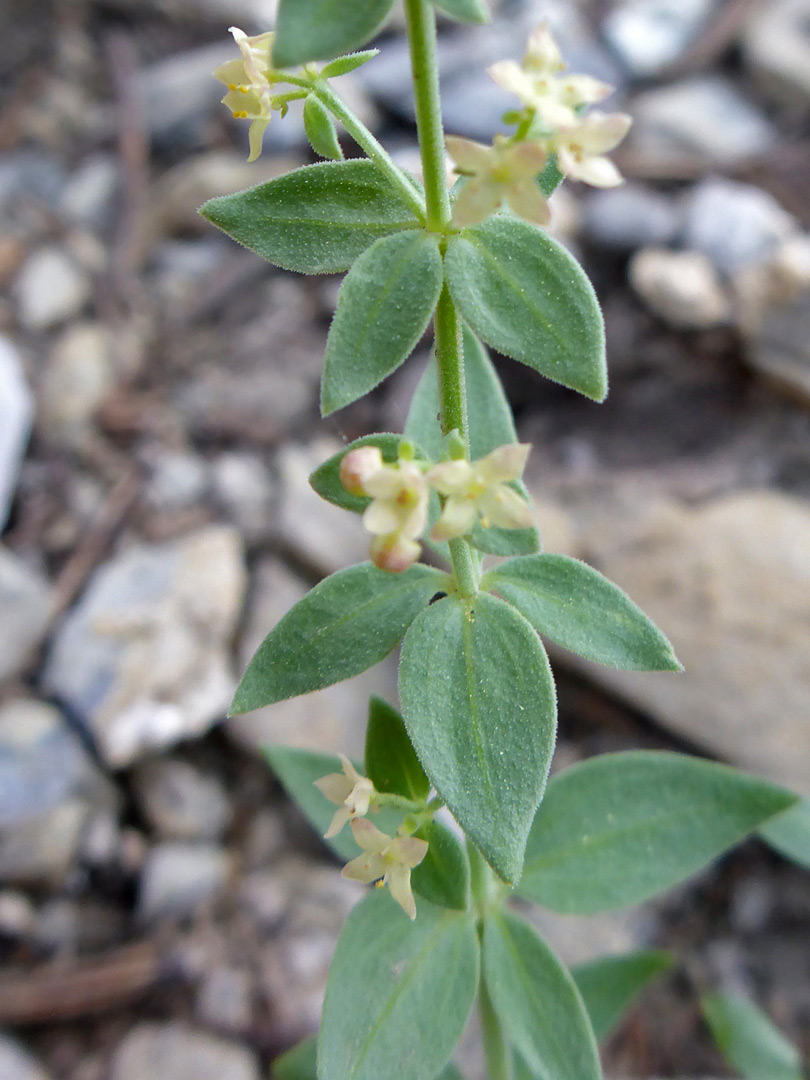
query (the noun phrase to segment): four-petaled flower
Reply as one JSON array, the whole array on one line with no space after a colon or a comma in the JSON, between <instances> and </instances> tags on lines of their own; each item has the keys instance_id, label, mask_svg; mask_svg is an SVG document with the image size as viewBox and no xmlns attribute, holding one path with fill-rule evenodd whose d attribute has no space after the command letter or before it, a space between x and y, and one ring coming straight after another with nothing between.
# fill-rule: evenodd
<instances>
[{"instance_id":1,"label":"four-petaled flower","mask_svg":"<svg viewBox=\"0 0 810 1080\"><path fill-rule=\"evenodd\" d=\"M529 444L511 444L497 448L478 461L454 460L440 463L429 471L425 479L446 498L441 515L431 532L431 539L438 541L454 539L469 533L480 514L484 526L492 525L503 528L526 528L533 524L532 512L528 504L508 483L521 477L530 448Z\"/></svg>"},{"instance_id":2,"label":"four-petaled flower","mask_svg":"<svg viewBox=\"0 0 810 1080\"><path fill-rule=\"evenodd\" d=\"M631 117L621 113L609 114L594 112L571 125L558 128L552 139L552 145L557 154L559 168L565 175L597 187L613 187L622 183L622 176L613 162L604 155L618 145L627 133L632 123Z\"/></svg>"},{"instance_id":3,"label":"four-petaled flower","mask_svg":"<svg viewBox=\"0 0 810 1080\"><path fill-rule=\"evenodd\" d=\"M428 842L412 836L394 838L384 833L364 817L353 821L351 825L354 838L363 853L352 860L342 869L342 876L365 884L380 881L388 886L392 896L412 921L416 916L416 908L410 881L411 870L421 863L428 850Z\"/></svg>"},{"instance_id":4,"label":"four-petaled flower","mask_svg":"<svg viewBox=\"0 0 810 1080\"><path fill-rule=\"evenodd\" d=\"M483 221L505 201L518 216L542 226L549 224L550 213L547 201L534 180L548 160L548 152L540 142L530 141L512 142L502 136L496 136L493 146L487 146L464 138L448 136L446 140L448 151L457 164L457 172L469 178L460 191L453 208L453 224L461 228Z\"/></svg>"},{"instance_id":5,"label":"four-petaled flower","mask_svg":"<svg viewBox=\"0 0 810 1080\"><path fill-rule=\"evenodd\" d=\"M371 800L376 790L371 780L359 774L347 757L339 754L343 772L329 774L313 782L329 801L339 805L324 836L328 839L337 835L348 821L364 817L369 811Z\"/></svg>"},{"instance_id":6,"label":"four-petaled flower","mask_svg":"<svg viewBox=\"0 0 810 1080\"><path fill-rule=\"evenodd\" d=\"M235 118L248 118L252 120L249 131L250 162L256 160L261 152L263 134L270 121L274 104L271 83L267 75L272 71L271 54L275 34L271 31L251 38L237 27L229 28L241 52L241 59L235 59L218 66L212 74L229 89L222 101L231 111Z\"/></svg>"},{"instance_id":7,"label":"four-petaled flower","mask_svg":"<svg viewBox=\"0 0 810 1080\"><path fill-rule=\"evenodd\" d=\"M386 464L378 447L364 446L351 451L341 460L340 479L346 489L353 494L370 497L372 501L363 514L363 525L375 536L369 548L371 561L380 568L392 572L402 572L418 560L421 550L418 540L427 525L429 491L422 471L413 461L400 459L393 464Z\"/></svg>"}]
</instances>

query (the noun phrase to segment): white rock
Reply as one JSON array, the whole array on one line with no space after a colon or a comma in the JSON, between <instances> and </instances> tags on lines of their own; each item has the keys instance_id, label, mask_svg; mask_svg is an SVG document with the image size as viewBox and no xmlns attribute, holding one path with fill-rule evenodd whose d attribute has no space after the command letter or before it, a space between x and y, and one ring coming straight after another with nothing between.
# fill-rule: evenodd
<instances>
[{"instance_id":1,"label":"white rock","mask_svg":"<svg viewBox=\"0 0 810 1080\"><path fill-rule=\"evenodd\" d=\"M120 180L120 172L115 156L98 153L90 156L82 162L70 178L62 194L60 205L61 213L70 221L79 225L97 227L107 224L112 213L112 204L117 192Z\"/></svg>"},{"instance_id":2,"label":"white rock","mask_svg":"<svg viewBox=\"0 0 810 1080\"><path fill-rule=\"evenodd\" d=\"M18 478L18 474L30 433L34 410L33 398L26 380L18 352L8 339L0 337L0 533L5 526Z\"/></svg>"},{"instance_id":3,"label":"white rock","mask_svg":"<svg viewBox=\"0 0 810 1080\"><path fill-rule=\"evenodd\" d=\"M272 478L266 465L258 454L230 451L219 455L211 466L213 491L217 502L249 543L264 539L273 531L276 492Z\"/></svg>"},{"instance_id":4,"label":"white rock","mask_svg":"<svg viewBox=\"0 0 810 1080\"><path fill-rule=\"evenodd\" d=\"M24 893L14 890L8 889L0 892L0 935L13 940L23 940L29 937L34 926L36 918L36 910L28 897ZM2 1060L2 1050L0 1050L0 1060Z\"/></svg>"},{"instance_id":5,"label":"white rock","mask_svg":"<svg viewBox=\"0 0 810 1080\"><path fill-rule=\"evenodd\" d=\"M110 1071L110 1080L260 1080L259 1064L254 1054L242 1045L191 1028L177 1022L164 1023L140 1023L129 1032L114 1054Z\"/></svg>"},{"instance_id":6,"label":"white rock","mask_svg":"<svg viewBox=\"0 0 810 1080\"><path fill-rule=\"evenodd\" d=\"M250 1026L252 1018L252 1004L253 982L250 974L247 970L228 967L217 967L207 973L200 987L197 1002L197 1013L201 1021L207 1025L223 1030L237 1032L246 1030Z\"/></svg>"},{"instance_id":7,"label":"white rock","mask_svg":"<svg viewBox=\"0 0 810 1080\"><path fill-rule=\"evenodd\" d=\"M392 657L371 670L347 681L227 720L227 731L240 743L250 749L258 750L267 745L283 745L337 753L362 754L369 696L375 693L389 700L396 700L396 664ZM276 623L307 591L306 585L275 558L267 558L257 569L240 655L240 669L244 670L258 647Z\"/></svg>"},{"instance_id":8,"label":"white rock","mask_svg":"<svg viewBox=\"0 0 810 1080\"><path fill-rule=\"evenodd\" d=\"M810 105L810 2L806 0L772 0L772 2L752 5L742 39L743 53L746 61L762 85L777 101L790 106L800 105L806 108Z\"/></svg>"},{"instance_id":9,"label":"white rock","mask_svg":"<svg viewBox=\"0 0 810 1080\"><path fill-rule=\"evenodd\" d=\"M183 917L192 914L200 905L216 896L227 884L231 871L231 860L226 851L218 846L164 841L149 852L142 872L138 900L138 914L143 921L148 922L167 917Z\"/></svg>"},{"instance_id":10,"label":"white rock","mask_svg":"<svg viewBox=\"0 0 810 1080\"><path fill-rule=\"evenodd\" d=\"M5 1080L49 1080L50 1075L30 1053L18 1042L9 1035L0 1033L0 1076Z\"/></svg>"},{"instance_id":11,"label":"white rock","mask_svg":"<svg viewBox=\"0 0 810 1080\"><path fill-rule=\"evenodd\" d=\"M55 695L69 704L90 725L103 758L114 768L128 764L149 751L204 732L226 711L235 686L227 648L239 615L246 577L238 534L228 527L209 527L167 545L134 545L96 572L79 604L72 610L57 633L45 667L44 682Z\"/></svg>"},{"instance_id":12,"label":"white rock","mask_svg":"<svg viewBox=\"0 0 810 1080\"><path fill-rule=\"evenodd\" d=\"M645 91L634 100L629 108L635 119L631 137L632 144L641 147L646 155L665 160L687 153L697 154L711 161L729 164L768 149L776 139L776 130L760 111L737 91L733 84L720 76L701 76L689 78L677 83Z\"/></svg>"},{"instance_id":13,"label":"white rock","mask_svg":"<svg viewBox=\"0 0 810 1080\"><path fill-rule=\"evenodd\" d=\"M714 8L714 0L630 0L612 11L604 21L602 30L606 39L625 65L634 75L642 77L650 76L677 60L697 34Z\"/></svg>"},{"instance_id":14,"label":"white rock","mask_svg":"<svg viewBox=\"0 0 810 1080\"><path fill-rule=\"evenodd\" d=\"M677 251L655 248L647 248L635 253L629 267L629 279L632 286L654 312L674 327L685 329L704 329L721 325L729 320L731 313L731 301L710 258L698 252Z\"/></svg>"},{"instance_id":15,"label":"white rock","mask_svg":"<svg viewBox=\"0 0 810 1080\"><path fill-rule=\"evenodd\" d=\"M216 840L224 833L231 819L231 806L224 786L215 776L202 773L186 762L174 759L157 759L140 766L132 777L135 791L145 817L162 838Z\"/></svg>"},{"instance_id":16,"label":"white rock","mask_svg":"<svg viewBox=\"0 0 810 1080\"><path fill-rule=\"evenodd\" d=\"M746 354L749 361L756 370L795 396L810 408L810 282L806 287L788 300L775 298L761 305L754 326L749 326Z\"/></svg>"},{"instance_id":17,"label":"white rock","mask_svg":"<svg viewBox=\"0 0 810 1080\"><path fill-rule=\"evenodd\" d=\"M51 444L68 447L78 446L88 434L93 416L114 385L115 379L109 334L101 324L87 322L71 326L58 338L51 351L39 388L39 408L38 427Z\"/></svg>"},{"instance_id":18,"label":"white rock","mask_svg":"<svg viewBox=\"0 0 810 1080\"><path fill-rule=\"evenodd\" d=\"M682 228L683 214L681 207L672 197L639 184L627 183L615 188L596 191L589 194L585 202L585 229L589 236L599 244L622 250L630 250L644 246L666 246L673 242Z\"/></svg>"},{"instance_id":19,"label":"white rock","mask_svg":"<svg viewBox=\"0 0 810 1080\"><path fill-rule=\"evenodd\" d=\"M21 322L28 330L45 330L78 315L91 295L91 283L84 271L60 248L52 246L43 248L29 256L16 281L15 288Z\"/></svg>"},{"instance_id":20,"label":"white rock","mask_svg":"<svg viewBox=\"0 0 810 1080\"><path fill-rule=\"evenodd\" d=\"M0 545L0 684L6 679L21 672L40 643L48 625L53 607L53 594L49 583L35 573L21 560Z\"/></svg>"},{"instance_id":21,"label":"white rock","mask_svg":"<svg viewBox=\"0 0 810 1080\"><path fill-rule=\"evenodd\" d=\"M635 511L627 505L609 510L609 521L596 522L587 530L587 545L598 568L622 587L670 637L685 673L619 672L583 662L592 678L620 693L665 725L734 763L807 795L810 791L810 745L805 728L810 711L810 526L810 506L805 500L771 492L749 491L718 499L695 509L644 502Z\"/></svg>"},{"instance_id":22,"label":"white rock","mask_svg":"<svg viewBox=\"0 0 810 1080\"><path fill-rule=\"evenodd\" d=\"M160 511L177 511L190 508L201 502L208 489L210 477L207 462L194 453L179 451L162 451L155 459L151 467L152 471L146 489L146 498L151 507Z\"/></svg>"},{"instance_id":23,"label":"white rock","mask_svg":"<svg viewBox=\"0 0 810 1080\"><path fill-rule=\"evenodd\" d=\"M796 220L782 208L772 196L754 186L712 177L700 183L691 192L686 204L686 222L684 240L686 247L707 254L719 269L727 273L735 271L748 264L766 259L798 228Z\"/></svg>"}]
</instances>

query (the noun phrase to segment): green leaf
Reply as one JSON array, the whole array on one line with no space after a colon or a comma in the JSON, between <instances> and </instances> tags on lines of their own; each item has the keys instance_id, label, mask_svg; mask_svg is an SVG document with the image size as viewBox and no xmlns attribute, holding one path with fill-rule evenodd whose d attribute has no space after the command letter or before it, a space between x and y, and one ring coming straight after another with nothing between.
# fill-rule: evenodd
<instances>
[{"instance_id":1,"label":"green leaf","mask_svg":"<svg viewBox=\"0 0 810 1080\"><path fill-rule=\"evenodd\" d=\"M407 358L427 328L436 305L442 285L442 262L438 238L423 231L413 231L380 239L358 258L341 286L337 307L327 340L321 396L321 412L326 416L368 393Z\"/></svg>"},{"instance_id":2,"label":"green leaf","mask_svg":"<svg viewBox=\"0 0 810 1080\"><path fill-rule=\"evenodd\" d=\"M540 229L514 217L499 215L459 233L449 241L445 263L447 280L451 295L475 333L495 349L524 363L549 378L600 402L607 394L604 331L600 309L590 282L572 255Z\"/></svg>"},{"instance_id":3,"label":"green leaf","mask_svg":"<svg viewBox=\"0 0 810 1080\"><path fill-rule=\"evenodd\" d=\"M273 1062L272 1075L275 1080L317 1080L317 1068L316 1063L317 1041L314 1036L303 1041L279 1057Z\"/></svg>"},{"instance_id":4,"label":"green leaf","mask_svg":"<svg viewBox=\"0 0 810 1080\"><path fill-rule=\"evenodd\" d=\"M319 1080L378 1080L395 1077L399 1080L428 1080L443 1070L463 1030L476 994L478 973L478 941L473 917L419 900L416 920L411 922L385 892L374 892L353 909L338 941L327 984L318 1049Z\"/></svg>"},{"instance_id":5,"label":"green leaf","mask_svg":"<svg viewBox=\"0 0 810 1080\"><path fill-rule=\"evenodd\" d=\"M365 756L366 775L372 780L376 789L381 792L397 794L416 801L426 800L430 790L430 783L409 740L402 717L393 707L383 700L373 696L369 703L369 717L366 735Z\"/></svg>"},{"instance_id":6,"label":"green leaf","mask_svg":"<svg viewBox=\"0 0 810 1080\"><path fill-rule=\"evenodd\" d=\"M355 448L367 445L377 446L381 451L383 460L390 465L397 460L403 436L391 433L368 434L354 441L332 456L314 471L309 478L310 485L321 497L339 507L357 513L362 513L371 502L370 498L354 495L348 492L340 480L340 466L345 455ZM427 457L419 447L415 447L415 456L423 459Z\"/></svg>"},{"instance_id":7,"label":"green leaf","mask_svg":"<svg viewBox=\"0 0 810 1080\"><path fill-rule=\"evenodd\" d=\"M496 592L523 614L536 630L562 646L589 659L615 668L634 670L682 670L667 639L621 589L592 568L577 560L560 555L542 554L513 559L499 566L484 576L481 587Z\"/></svg>"},{"instance_id":8,"label":"green leaf","mask_svg":"<svg viewBox=\"0 0 810 1080\"><path fill-rule=\"evenodd\" d=\"M805 1074L802 1066L799 1052L757 1007L737 995L725 993L707 994L701 998L701 1007L708 1025L717 1044L727 1061L747 1080L804 1080Z\"/></svg>"},{"instance_id":9,"label":"green leaf","mask_svg":"<svg viewBox=\"0 0 810 1080\"><path fill-rule=\"evenodd\" d=\"M451 1063L443 1070L437 1080L464 1080L464 1079L460 1071Z\"/></svg>"},{"instance_id":10,"label":"green leaf","mask_svg":"<svg viewBox=\"0 0 810 1080\"><path fill-rule=\"evenodd\" d=\"M634 751L600 755L571 767L553 778L531 829L519 894L561 913L590 914L640 903L692 875L774 815L792 805L796 797L787 791L729 767L676 753Z\"/></svg>"},{"instance_id":11,"label":"green leaf","mask_svg":"<svg viewBox=\"0 0 810 1080\"><path fill-rule=\"evenodd\" d=\"M362 252L380 238L402 230L411 230L419 224L412 212L373 163L365 159L341 162L322 162L297 169L280 177L242 192L209 200L200 210L201 215L239 242L266 260L285 269L308 274L334 273L347 270Z\"/></svg>"},{"instance_id":12,"label":"green leaf","mask_svg":"<svg viewBox=\"0 0 810 1080\"><path fill-rule=\"evenodd\" d=\"M481 458L495 448L518 440L510 407L500 380L485 348L466 325L463 330L463 343L468 410L468 421L471 459ZM423 446L432 460L440 460L443 448L443 439L438 418L440 407L436 360L432 358L417 386L405 425L406 436ZM513 530L495 528L483 528L479 523L473 531L472 542L480 550L501 555L529 554L539 550L539 538L536 528ZM528 501L528 494L522 482L517 487ZM432 511L438 517L438 499Z\"/></svg>"},{"instance_id":13,"label":"green leaf","mask_svg":"<svg viewBox=\"0 0 810 1080\"><path fill-rule=\"evenodd\" d=\"M658 950L636 952L620 956L609 956L579 965L572 969L571 973L582 997L597 1039L602 1040L613 1032L627 1010L650 980L670 969L674 960L670 953Z\"/></svg>"},{"instance_id":14,"label":"green leaf","mask_svg":"<svg viewBox=\"0 0 810 1080\"><path fill-rule=\"evenodd\" d=\"M412 885L414 890L432 902L450 908L465 910L470 904L470 873L469 860L464 846L450 829L441 822L435 820L421 828L415 835L428 842L429 848L424 860L412 871Z\"/></svg>"},{"instance_id":15,"label":"green leaf","mask_svg":"<svg viewBox=\"0 0 810 1080\"><path fill-rule=\"evenodd\" d=\"M484 23L490 20L489 12L483 0L433 0L436 7L451 17L458 20L475 23Z\"/></svg>"},{"instance_id":16,"label":"green leaf","mask_svg":"<svg viewBox=\"0 0 810 1080\"><path fill-rule=\"evenodd\" d=\"M527 834L544 789L555 738L556 716L554 687L546 655L536 634L522 617L502 601L482 593L467 603L454 596L434 602L414 622L403 641L399 683L402 708L409 735L429 778L460 824L502 878L511 883L519 878Z\"/></svg>"},{"instance_id":17,"label":"green leaf","mask_svg":"<svg viewBox=\"0 0 810 1080\"><path fill-rule=\"evenodd\" d=\"M784 856L804 867L810 869L810 800L804 799L792 808L770 820L759 832L761 837Z\"/></svg>"},{"instance_id":18,"label":"green leaf","mask_svg":"<svg viewBox=\"0 0 810 1080\"><path fill-rule=\"evenodd\" d=\"M353 0L348 4L343 0L281 0L277 21L277 33L273 50L273 63L275 67L286 68L294 67L312 60L331 59L365 44L382 24L393 4L393 0Z\"/></svg>"},{"instance_id":19,"label":"green leaf","mask_svg":"<svg viewBox=\"0 0 810 1080\"><path fill-rule=\"evenodd\" d=\"M319 583L283 617L265 639L251 661L238 687L229 715L236 715L340 682L367 669L382 660L397 644L419 611L444 584L446 576L426 566L416 565L399 574L391 574L365 563L336 572Z\"/></svg>"},{"instance_id":20,"label":"green leaf","mask_svg":"<svg viewBox=\"0 0 810 1080\"><path fill-rule=\"evenodd\" d=\"M564 175L558 167L556 155L551 155L546 165L538 176L536 181L541 191L548 199L564 180Z\"/></svg>"},{"instance_id":21,"label":"green leaf","mask_svg":"<svg viewBox=\"0 0 810 1080\"><path fill-rule=\"evenodd\" d=\"M360 67L379 54L378 48L352 53L337 58L326 64L320 71L321 78L326 79L342 76Z\"/></svg>"},{"instance_id":22,"label":"green leaf","mask_svg":"<svg viewBox=\"0 0 810 1080\"><path fill-rule=\"evenodd\" d=\"M505 913L485 918L483 944L483 968L485 981L497 1016L507 1036L534 1075L547 1080L600 1080L601 1076L597 1047L586 1010L572 977L532 927L516 915Z\"/></svg>"},{"instance_id":23,"label":"green leaf","mask_svg":"<svg viewBox=\"0 0 810 1080\"><path fill-rule=\"evenodd\" d=\"M335 160L342 160L344 155L338 140L336 129L330 113L314 94L310 94L306 99L303 112L303 117L306 135L314 151L322 157Z\"/></svg>"}]
</instances>

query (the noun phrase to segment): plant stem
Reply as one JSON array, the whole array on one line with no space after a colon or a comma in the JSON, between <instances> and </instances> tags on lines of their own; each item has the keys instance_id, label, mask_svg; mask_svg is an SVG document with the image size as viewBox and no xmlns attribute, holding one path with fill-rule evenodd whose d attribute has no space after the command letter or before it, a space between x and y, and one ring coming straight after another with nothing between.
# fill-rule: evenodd
<instances>
[{"instance_id":1,"label":"plant stem","mask_svg":"<svg viewBox=\"0 0 810 1080\"><path fill-rule=\"evenodd\" d=\"M512 1058L510 1048L505 1039L503 1031L493 1007L485 982L482 976L479 987L479 1002L485 1058L489 1080L513 1080Z\"/></svg>"},{"instance_id":2,"label":"plant stem","mask_svg":"<svg viewBox=\"0 0 810 1080\"><path fill-rule=\"evenodd\" d=\"M435 12L429 0L404 0L413 79L417 128L421 152L426 203L426 229L445 234L452 220L447 184L438 72ZM467 416L461 321L446 286L443 286L434 320L436 356L439 373L441 424L444 435L456 429L467 442ZM478 561L466 540L456 539L449 542L454 578L461 597L472 597L477 593L479 574Z\"/></svg>"},{"instance_id":3,"label":"plant stem","mask_svg":"<svg viewBox=\"0 0 810 1080\"><path fill-rule=\"evenodd\" d=\"M324 81L319 81L313 87L313 91L320 101L335 117L355 141L386 176L422 223L426 220L426 208L425 203L415 184L395 164L385 149L368 129L350 110L335 91Z\"/></svg>"}]
</instances>

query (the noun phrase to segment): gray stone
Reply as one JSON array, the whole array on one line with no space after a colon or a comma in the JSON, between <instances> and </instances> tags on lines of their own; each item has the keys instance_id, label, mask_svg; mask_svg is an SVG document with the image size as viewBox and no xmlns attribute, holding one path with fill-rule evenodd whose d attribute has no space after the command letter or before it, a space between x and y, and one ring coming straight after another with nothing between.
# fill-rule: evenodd
<instances>
[{"instance_id":1,"label":"gray stone","mask_svg":"<svg viewBox=\"0 0 810 1080\"><path fill-rule=\"evenodd\" d=\"M109 224L114 210L114 203L120 183L120 174L117 160L109 154L99 153L90 156L83 160L66 184L60 200L60 212L67 220L74 224L97 229Z\"/></svg>"},{"instance_id":2,"label":"gray stone","mask_svg":"<svg viewBox=\"0 0 810 1080\"><path fill-rule=\"evenodd\" d=\"M260 1069L256 1056L242 1045L222 1038L198 1031L177 1022L163 1023L140 1023L129 1032L114 1054L110 1070L110 1080L260 1080Z\"/></svg>"},{"instance_id":3,"label":"gray stone","mask_svg":"<svg viewBox=\"0 0 810 1080\"><path fill-rule=\"evenodd\" d=\"M212 77L212 70L235 57L235 44L226 40L171 55L141 69L136 77L134 88L146 126L152 137L164 143L172 138L186 141L199 131L200 122L215 111L224 92L223 86Z\"/></svg>"},{"instance_id":4,"label":"gray stone","mask_svg":"<svg viewBox=\"0 0 810 1080\"><path fill-rule=\"evenodd\" d=\"M143 868L138 897L138 914L142 921L151 922L163 918L176 918L189 916L201 905L212 899L224 889L228 882L232 868L229 854L219 846L166 841L150 850Z\"/></svg>"},{"instance_id":5,"label":"gray stone","mask_svg":"<svg viewBox=\"0 0 810 1080\"><path fill-rule=\"evenodd\" d=\"M247 748L260 751L264 745L284 745L336 753L362 754L369 694L377 694L390 700L396 700L396 664L391 657L383 663L356 677L319 691L297 697L227 720L227 729L230 735ZM240 653L240 668L245 668L266 635L279 620L307 591L306 585L275 558L267 558L257 568L249 611Z\"/></svg>"},{"instance_id":6,"label":"gray stone","mask_svg":"<svg viewBox=\"0 0 810 1080\"><path fill-rule=\"evenodd\" d=\"M53 605L53 595L49 584L37 574L31 571L25 563L0 545L0 683L23 670L41 641L49 623Z\"/></svg>"},{"instance_id":7,"label":"gray stone","mask_svg":"<svg viewBox=\"0 0 810 1080\"><path fill-rule=\"evenodd\" d=\"M651 905L643 905L622 911L604 912L594 916L561 915L534 905L523 904L521 910L568 967L607 955L622 954L650 946L654 940L659 921Z\"/></svg>"},{"instance_id":8,"label":"gray stone","mask_svg":"<svg viewBox=\"0 0 810 1080\"><path fill-rule=\"evenodd\" d=\"M45 330L76 316L80 313L91 294L91 283L85 272L60 247L50 246L34 252L26 261L15 283L15 291L21 323L29 330Z\"/></svg>"},{"instance_id":9,"label":"gray stone","mask_svg":"<svg viewBox=\"0 0 810 1080\"><path fill-rule=\"evenodd\" d=\"M34 410L34 403L17 350L8 339L0 337L0 533L5 526L16 487L20 467L31 430Z\"/></svg>"},{"instance_id":10,"label":"gray stone","mask_svg":"<svg viewBox=\"0 0 810 1080\"><path fill-rule=\"evenodd\" d=\"M31 148L5 153L0 164L0 214L8 220L19 211L19 206L32 199L55 208L58 204L66 183L65 169L58 155L44 150Z\"/></svg>"},{"instance_id":11,"label":"gray stone","mask_svg":"<svg viewBox=\"0 0 810 1080\"><path fill-rule=\"evenodd\" d=\"M591 521L583 538L596 566L626 590L671 639L685 670L684 674L621 672L582 662L592 679L618 692L665 725L720 756L806 795L810 794L810 745L806 736L806 719L810 714L810 653L807 648L810 612L810 507L805 501L777 493L753 490L717 499L695 509L657 501L642 492L607 511L607 518Z\"/></svg>"},{"instance_id":12,"label":"gray stone","mask_svg":"<svg viewBox=\"0 0 810 1080\"><path fill-rule=\"evenodd\" d=\"M91 727L103 758L114 768L129 764L149 751L204 732L226 711L235 685L227 649L240 611L246 576L238 533L227 527L212 526L165 545L133 545L97 571L81 600L58 630L42 678L52 693L70 705Z\"/></svg>"},{"instance_id":13,"label":"gray stone","mask_svg":"<svg viewBox=\"0 0 810 1080\"><path fill-rule=\"evenodd\" d=\"M93 952L109 948L123 940L128 928L128 917L121 907L90 900L79 901L58 897L46 901L38 912L32 938L33 943L40 949L49 953L69 953L73 955L84 952Z\"/></svg>"},{"instance_id":14,"label":"gray stone","mask_svg":"<svg viewBox=\"0 0 810 1080\"><path fill-rule=\"evenodd\" d=\"M726 273L731 273L750 263L762 261L773 253L778 246L797 229L797 222L772 196L754 186L712 177L694 187L687 200L684 240L686 247L707 254L719 269Z\"/></svg>"},{"instance_id":15,"label":"gray stone","mask_svg":"<svg viewBox=\"0 0 810 1080\"><path fill-rule=\"evenodd\" d=\"M711 260L703 253L687 251L674 251L658 248L645 248L634 255L629 267L629 280L634 289L655 313L671 325L680 329L705 329L726 324L731 318L731 301Z\"/></svg>"},{"instance_id":16,"label":"gray stone","mask_svg":"<svg viewBox=\"0 0 810 1080\"><path fill-rule=\"evenodd\" d=\"M775 0L769 3L752 5L742 39L744 58L763 88L779 102L791 106L810 107L810 2L806 0Z\"/></svg>"},{"instance_id":17,"label":"gray stone","mask_svg":"<svg viewBox=\"0 0 810 1080\"><path fill-rule=\"evenodd\" d=\"M38 389L38 426L44 437L53 445L71 448L79 445L88 437L94 415L115 384L115 377L109 333L100 323L77 323L65 330L53 346Z\"/></svg>"},{"instance_id":18,"label":"gray stone","mask_svg":"<svg viewBox=\"0 0 810 1080\"><path fill-rule=\"evenodd\" d=\"M249 544L266 539L273 530L276 497L275 486L268 468L260 455L242 451L229 451L220 455L212 462L211 471L214 497L229 521L234 523Z\"/></svg>"},{"instance_id":19,"label":"gray stone","mask_svg":"<svg viewBox=\"0 0 810 1080\"><path fill-rule=\"evenodd\" d=\"M137 769L133 777L134 788L144 816L160 837L166 838L196 840L215 840L221 837L231 821L231 806L224 786L215 776L204 774L186 762L174 759L159 759L144 764Z\"/></svg>"},{"instance_id":20,"label":"gray stone","mask_svg":"<svg viewBox=\"0 0 810 1080\"><path fill-rule=\"evenodd\" d=\"M50 1075L29 1051L25 1049L23 1045L9 1035L0 1032L0 1075L5 1080L50 1080Z\"/></svg>"},{"instance_id":21,"label":"gray stone","mask_svg":"<svg viewBox=\"0 0 810 1080\"><path fill-rule=\"evenodd\" d=\"M186 451L161 451L151 463L151 475L146 486L146 498L150 506L156 510L172 512L187 509L200 503L206 494L209 486L210 476L207 462L196 454Z\"/></svg>"},{"instance_id":22,"label":"gray stone","mask_svg":"<svg viewBox=\"0 0 810 1080\"><path fill-rule=\"evenodd\" d=\"M760 111L737 91L733 84L721 76L694 76L670 85L653 89L638 95L628 108L635 118L630 138L631 144L643 151L645 157L655 157L659 162L680 157L686 152L726 165L732 164L744 158L764 152L772 146L776 138L776 130Z\"/></svg>"},{"instance_id":23,"label":"gray stone","mask_svg":"<svg viewBox=\"0 0 810 1080\"><path fill-rule=\"evenodd\" d=\"M620 250L631 250L646 246L667 246L673 243L683 225L683 211L679 202L667 195L639 184L627 183L619 187L589 193L584 204L584 227L589 238L599 244Z\"/></svg>"},{"instance_id":24,"label":"gray stone","mask_svg":"<svg viewBox=\"0 0 810 1080\"><path fill-rule=\"evenodd\" d=\"M30 899L24 893L10 889L0 890L0 936L14 940L25 940L30 936L36 922L36 911Z\"/></svg>"},{"instance_id":25,"label":"gray stone","mask_svg":"<svg viewBox=\"0 0 810 1080\"><path fill-rule=\"evenodd\" d=\"M630 0L612 11L604 21L602 29L603 35L629 71L637 77L649 77L676 61L695 38L714 9L714 0Z\"/></svg>"},{"instance_id":26,"label":"gray stone","mask_svg":"<svg viewBox=\"0 0 810 1080\"><path fill-rule=\"evenodd\" d=\"M253 1007L253 981L249 972L243 969L227 967L216 967L205 975L199 990L196 1005L198 1019L205 1024L222 1030L236 1032L244 1031L251 1026Z\"/></svg>"}]
</instances>

